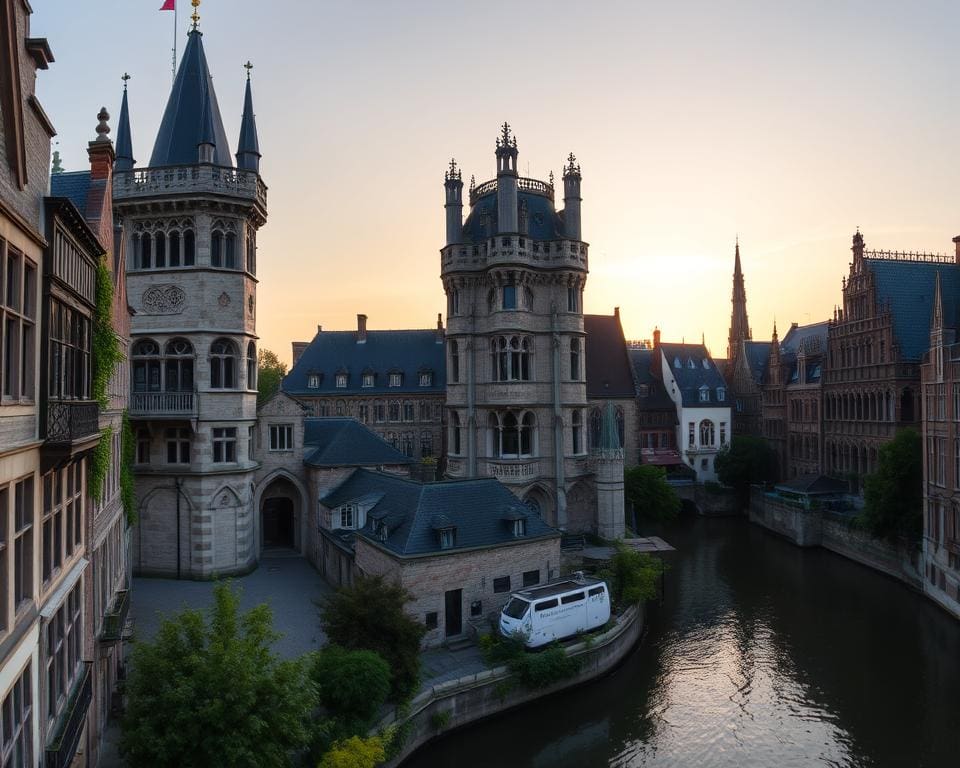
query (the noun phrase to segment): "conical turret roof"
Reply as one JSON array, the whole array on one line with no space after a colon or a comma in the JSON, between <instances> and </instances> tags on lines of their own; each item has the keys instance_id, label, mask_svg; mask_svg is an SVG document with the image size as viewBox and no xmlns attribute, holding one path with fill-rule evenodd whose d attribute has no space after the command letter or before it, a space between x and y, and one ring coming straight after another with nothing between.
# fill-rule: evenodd
<instances>
[{"instance_id":1,"label":"conical turret roof","mask_svg":"<svg viewBox=\"0 0 960 768\"><path fill-rule=\"evenodd\" d=\"M116 149L116 157L114 165L115 170L120 171L130 170L134 167L135 161L133 155L126 85L124 87L118 126Z\"/></svg>"},{"instance_id":2,"label":"conical turret roof","mask_svg":"<svg viewBox=\"0 0 960 768\"><path fill-rule=\"evenodd\" d=\"M258 170L258 159L261 155L259 148L258 136L252 99L251 83L248 76L246 84L244 106L237 152L237 164L240 169Z\"/></svg>"}]
</instances>

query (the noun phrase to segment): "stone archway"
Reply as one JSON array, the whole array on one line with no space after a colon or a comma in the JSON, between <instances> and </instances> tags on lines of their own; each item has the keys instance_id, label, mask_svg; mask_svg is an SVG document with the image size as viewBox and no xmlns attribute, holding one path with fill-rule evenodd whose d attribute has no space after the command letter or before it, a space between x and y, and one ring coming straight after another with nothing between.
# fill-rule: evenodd
<instances>
[{"instance_id":1,"label":"stone archway","mask_svg":"<svg viewBox=\"0 0 960 768\"><path fill-rule=\"evenodd\" d=\"M304 509L301 490L286 475L278 475L271 480L260 490L258 505L261 551L267 549L289 549L302 551L301 526Z\"/></svg>"},{"instance_id":2,"label":"stone archway","mask_svg":"<svg viewBox=\"0 0 960 768\"><path fill-rule=\"evenodd\" d=\"M532 513L535 514L550 525L556 525L556 512L554 503L552 497L546 489L538 485L534 485L523 497L523 502Z\"/></svg>"}]
</instances>

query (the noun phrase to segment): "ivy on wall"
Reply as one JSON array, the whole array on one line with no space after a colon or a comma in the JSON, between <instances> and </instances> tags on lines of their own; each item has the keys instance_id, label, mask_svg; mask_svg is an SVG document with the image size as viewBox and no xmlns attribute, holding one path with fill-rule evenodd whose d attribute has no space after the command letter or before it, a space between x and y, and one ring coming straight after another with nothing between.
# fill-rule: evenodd
<instances>
[{"instance_id":1,"label":"ivy on wall","mask_svg":"<svg viewBox=\"0 0 960 768\"><path fill-rule=\"evenodd\" d=\"M89 495L97 502L102 501L105 480L109 471L111 459L111 450L113 430L112 426L108 426L101 433L100 440L88 459L88 481Z\"/></svg>"},{"instance_id":2,"label":"ivy on wall","mask_svg":"<svg viewBox=\"0 0 960 768\"><path fill-rule=\"evenodd\" d=\"M95 303L92 339L93 344L92 357L92 386L93 398L99 402L102 411L108 406L108 386L116 366L123 361L123 356L117 336L113 328L112 308L113 304L113 281L104 255L100 260L96 269Z\"/></svg>"},{"instance_id":3,"label":"ivy on wall","mask_svg":"<svg viewBox=\"0 0 960 768\"><path fill-rule=\"evenodd\" d=\"M136 449L133 431L130 424L128 413L124 411L122 420L120 476L119 481L121 501L128 525L133 525L137 521L136 498L134 486L134 480L132 468L135 460Z\"/></svg>"}]
</instances>

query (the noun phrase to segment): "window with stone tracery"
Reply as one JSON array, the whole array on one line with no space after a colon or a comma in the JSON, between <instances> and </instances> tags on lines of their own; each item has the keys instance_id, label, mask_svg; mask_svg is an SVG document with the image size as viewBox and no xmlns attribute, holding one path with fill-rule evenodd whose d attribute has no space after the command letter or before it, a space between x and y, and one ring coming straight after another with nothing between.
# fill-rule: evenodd
<instances>
[{"instance_id":1,"label":"window with stone tracery","mask_svg":"<svg viewBox=\"0 0 960 768\"><path fill-rule=\"evenodd\" d=\"M215 389L233 389L237 387L237 360L239 356L235 343L227 339L218 339L211 345L210 358L211 379L210 386Z\"/></svg>"},{"instance_id":2,"label":"window with stone tracery","mask_svg":"<svg viewBox=\"0 0 960 768\"><path fill-rule=\"evenodd\" d=\"M532 345L529 337L519 336L497 337L491 339L491 357L493 376L494 381L527 381L531 380L530 371L530 358L532 354Z\"/></svg>"},{"instance_id":3,"label":"window with stone tracery","mask_svg":"<svg viewBox=\"0 0 960 768\"><path fill-rule=\"evenodd\" d=\"M128 260L131 270L146 270L195 266L195 241L193 220L189 218L176 219L146 220L135 222L132 244L132 258Z\"/></svg>"},{"instance_id":4,"label":"window with stone tracery","mask_svg":"<svg viewBox=\"0 0 960 768\"><path fill-rule=\"evenodd\" d=\"M511 410L506 412L491 412L488 417L488 456L499 458L518 458L536 455L537 447L536 422L534 414L528 411L519 415Z\"/></svg>"}]
</instances>

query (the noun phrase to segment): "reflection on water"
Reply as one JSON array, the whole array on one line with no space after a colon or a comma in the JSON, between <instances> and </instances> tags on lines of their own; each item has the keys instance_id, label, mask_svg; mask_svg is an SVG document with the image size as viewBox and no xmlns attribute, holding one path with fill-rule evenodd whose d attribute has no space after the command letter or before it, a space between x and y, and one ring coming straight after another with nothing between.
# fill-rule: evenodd
<instances>
[{"instance_id":1,"label":"reflection on water","mask_svg":"<svg viewBox=\"0 0 960 768\"><path fill-rule=\"evenodd\" d=\"M612 676L451 734L417 753L406 765L411 768L505 766L580 768L584 766L716 767L873 766L960 766L960 625L927 601L892 580L822 550L800 550L743 521L687 518L659 533L679 549L670 559L663 604L652 606L643 644Z\"/></svg>"}]
</instances>

